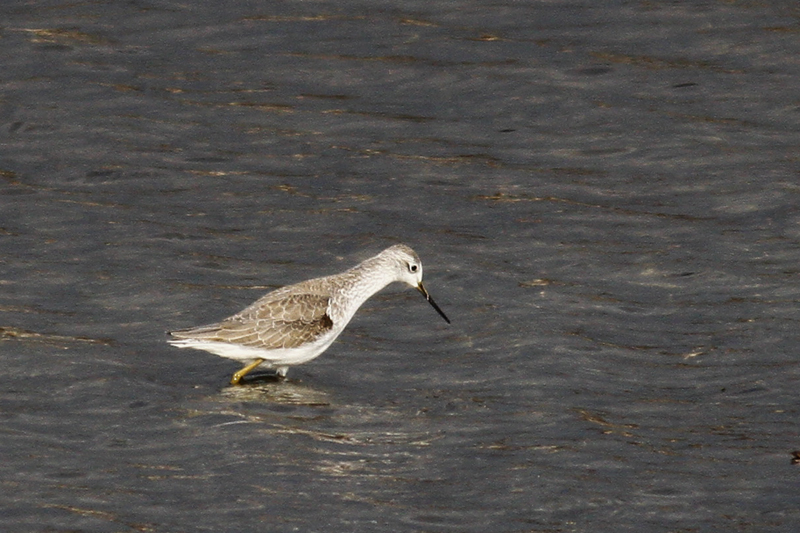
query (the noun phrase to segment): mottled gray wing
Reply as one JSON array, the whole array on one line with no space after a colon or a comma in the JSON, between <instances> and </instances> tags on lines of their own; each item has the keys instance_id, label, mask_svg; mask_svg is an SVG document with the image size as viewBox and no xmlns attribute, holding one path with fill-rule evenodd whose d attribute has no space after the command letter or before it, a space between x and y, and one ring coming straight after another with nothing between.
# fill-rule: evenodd
<instances>
[{"instance_id":1,"label":"mottled gray wing","mask_svg":"<svg viewBox=\"0 0 800 533\"><path fill-rule=\"evenodd\" d=\"M312 341L333 328L333 323L327 312L330 298L326 296L307 294L293 294L274 299L266 298L258 301L238 314L215 324L171 333L178 338L190 338L218 342L226 342L268 349L293 348Z\"/></svg>"}]
</instances>

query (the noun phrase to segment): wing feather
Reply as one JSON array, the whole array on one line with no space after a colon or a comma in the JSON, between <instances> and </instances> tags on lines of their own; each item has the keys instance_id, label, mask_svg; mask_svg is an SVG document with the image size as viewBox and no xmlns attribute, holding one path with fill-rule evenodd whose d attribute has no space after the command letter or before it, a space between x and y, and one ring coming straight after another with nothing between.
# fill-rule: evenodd
<instances>
[{"instance_id":1,"label":"wing feather","mask_svg":"<svg viewBox=\"0 0 800 533\"><path fill-rule=\"evenodd\" d=\"M333 328L333 323L328 313L330 300L329 296L310 294L290 294L271 298L269 294L241 312L218 323L184 330L173 331L172 335L177 338L186 338L216 342L225 342L267 349L294 348L314 340Z\"/></svg>"}]
</instances>

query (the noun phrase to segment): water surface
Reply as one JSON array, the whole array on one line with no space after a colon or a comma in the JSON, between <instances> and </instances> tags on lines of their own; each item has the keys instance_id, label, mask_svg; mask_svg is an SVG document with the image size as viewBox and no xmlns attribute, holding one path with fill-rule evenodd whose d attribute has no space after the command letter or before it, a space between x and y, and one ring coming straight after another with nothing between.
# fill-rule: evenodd
<instances>
[{"instance_id":1,"label":"water surface","mask_svg":"<svg viewBox=\"0 0 800 533\"><path fill-rule=\"evenodd\" d=\"M797 342L800 245L798 10L794 2L358 2L148 2L9 2L1 7L0 188L0 455L3 531L353 531L562 532L795 531L800 525L799 471L790 454L799 448ZM398 241L413 246L425 261L426 285L453 323L448 327L416 293L393 286L366 303L344 334L321 358L292 370L284 384L260 376L239 388L226 386L236 364L206 353L170 348L163 331L222 319L275 287L344 269Z\"/></svg>"}]
</instances>

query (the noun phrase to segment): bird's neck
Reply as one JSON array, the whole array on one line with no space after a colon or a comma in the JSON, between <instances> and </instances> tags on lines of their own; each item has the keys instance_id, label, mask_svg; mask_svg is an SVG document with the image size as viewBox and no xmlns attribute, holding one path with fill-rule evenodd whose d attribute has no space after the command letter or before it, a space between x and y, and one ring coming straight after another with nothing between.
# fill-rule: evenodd
<instances>
[{"instance_id":1,"label":"bird's neck","mask_svg":"<svg viewBox=\"0 0 800 533\"><path fill-rule=\"evenodd\" d=\"M390 269L381 268L384 259L378 256L366 260L342 274L343 283L340 287L339 295L343 298L348 300L348 305L342 306L348 310L348 320L366 300L385 287L396 280Z\"/></svg>"}]
</instances>

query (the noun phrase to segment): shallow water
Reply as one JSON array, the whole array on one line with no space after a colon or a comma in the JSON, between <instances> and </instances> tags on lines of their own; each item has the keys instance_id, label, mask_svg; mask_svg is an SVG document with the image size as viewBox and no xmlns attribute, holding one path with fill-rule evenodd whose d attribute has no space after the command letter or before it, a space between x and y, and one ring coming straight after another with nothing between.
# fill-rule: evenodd
<instances>
[{"instance_id":1,"label":"shallow water","mask_svg":"<svg viewBox=\"0 0 800 533\"><path fill-rule=\"evenodd\" d=\"M3 3L0 190L0 454L2 531L527 531L795 531L800 525L799 471L790 454L800 448L797 345L800 241L798 11L795 3L467 2L340 2L267 3L40 3ZM280 285L342 270L398 241L412 245L425 261L426 286L454 324L446 325L416 292L393 286L367 302L340 339L321 358L292 370L283 384L261 375L234 389L225 385L238 366L214 355L166 346L164 330L219 320Z\"/></svg>"}]
</instances>

